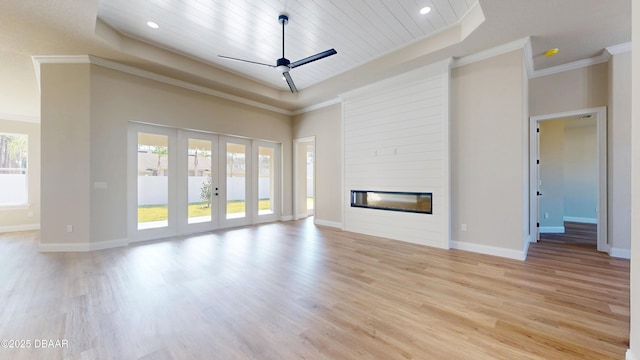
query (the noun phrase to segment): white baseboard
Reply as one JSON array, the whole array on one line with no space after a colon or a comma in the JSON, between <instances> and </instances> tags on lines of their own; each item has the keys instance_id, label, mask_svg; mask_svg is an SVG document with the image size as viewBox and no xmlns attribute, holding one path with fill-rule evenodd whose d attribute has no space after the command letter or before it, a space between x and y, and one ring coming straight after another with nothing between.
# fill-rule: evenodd
<instances>
[{"instance_id":1,"label":"white baseboard","mask_svg":"<svg viewBox=\"0 0 640 360\"><path fill-rule=\"evenodd\" d=\"M544 226L546 227L540 227L539 230L540 233L556 233L560 234L561 233L565 233L565 228L564 226L554 227L548 227Z\"/></svg>"},{"instance_id":2,"label":"white baseboard","mask_svg":"<svg viewBox=\"0 0 640 360\"><path fill-rule=\"evenodd\" d=\"M7 226L0 227L0 233L16 232L25 231L30 231L39 230L40 228L40 224L25 224L27 225Z\"/></svg>"},{"instance_id":3,"label":"white baseboard","mask_svg":"<svg viewBox=\"0 0 640 360\"><path fill-rule=\"evenodd\" d=\"M335 228L342 229L342 223L338 222L329 221L318 219L314 219L314 223L317 225Z\"/></svg>"},{"instance_id":4,"label":"white baseboard","mask_svg":"<svg viewBox=\"0 0 640 360\"><path fill-rule=\"evenodd\" d=\"M523 251L521 251L490 246L457 241L451 241L450 245L452 249L456 249L478 253L490 255L512 259L524 261L526 258L526 253Z\"/></svg>"},{"instance_id":5,"label":"white baseboard","mask_svg":"<svg viewBox=\"0 0 640 360\"><path fill-rule=\"evenodd\" d=\"M293 216L292 215L288 215L286 216L282 216L280 220L281 221L285 222L286 221L291 221L293 220Z\"/></svg>"},{"instance_id":6,"label":"white baseboard","mask_svg":"<svg viewBox=\"0 0 640 360\"><path fill-rule=\"evenodd\" d=\"M117 239L99 242L93 243L90 244L90 251L101 250L120 247L128 246L130 244L129 243L128 239L124 238L125 239Z\"/></svg>"},{"instance_id":7,"label":"white baseboard","mask_svg":"<svg viewBox=\"0 0 640 360\"><path fill-rule=\"evenodd\" d=\"M563 219L563 221L572 222L582 223L593 224L597 224L598 222L597 218L588 218L576 217L564 216Z\"/></svg>"},{"instance_id":8,"label":"white baseboard","mask_svg":"<svg viewBox=\"0 0 640 360\"><path fill-rule=\"evenodd\" d=\"M309 216L307 213L300 213L302 214L298 214L294 216L293 220L298 220L306 218Z\"/></svg>"},{"instance_id":9,"label":"white baseboard","mask_svg":"<svg viewBox=\"0 0 640 360\"><path fill-rule=\"evenodd\" d=\"M634 355L631 350L632 349L628 349L626 353L626 360L640 360L640 359L635 356Z\"/></svg>"},{"instance_id":10,"label":"white baseboard","mask_svg":"<svg viewBox=\"0 0 640 360\"><path fill-rule=\"evenodd\" d=\"M128 246L129 244L128 239L117 239L105 241L92 243L40 243L39 246L39 252L87 252L91 251L102 250L119 247Z\"/></svg>"},{"instance_id":11,"label":"white baseboard","mask_svg":"<svg viewBox=\"0 0 640 360\"><path fill-rule=\"evenodd\" d=\"M629 249L614 248L610 248L609 251L609 255L612 257L628 259L632 258L631 257L631 250Z\"/></svg>"},{"instance_id":12,"label":"white baseboard","mask_svg":"<svg viewBox=\"0 0 640 360\"><path fill-rule=\"evenodd\" d=\"M523 260L526 260L528 253L529 248L532 241L532 237L529 233L529 235L527 235L526 240L524 243L523 258Z\"/></svg>"}]
</instances>

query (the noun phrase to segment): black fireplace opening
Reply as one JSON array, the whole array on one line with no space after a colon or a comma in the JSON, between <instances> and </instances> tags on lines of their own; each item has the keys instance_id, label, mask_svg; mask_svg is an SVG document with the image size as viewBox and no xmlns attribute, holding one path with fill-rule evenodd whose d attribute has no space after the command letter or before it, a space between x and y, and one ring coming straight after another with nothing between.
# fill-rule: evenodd
<instances>
[{"instance_id":1,"label":"black fireplace opening","mask_svg":"<svg viewBox=\"0 0 640 360\"><path fill-rule=\"evenodd\" d=\"M432 193L428 192L407 192L377 191L351 190L351 207L368 208L373 209L405 212L429 214L432 214Z\"/></svg>"}]
</instances>

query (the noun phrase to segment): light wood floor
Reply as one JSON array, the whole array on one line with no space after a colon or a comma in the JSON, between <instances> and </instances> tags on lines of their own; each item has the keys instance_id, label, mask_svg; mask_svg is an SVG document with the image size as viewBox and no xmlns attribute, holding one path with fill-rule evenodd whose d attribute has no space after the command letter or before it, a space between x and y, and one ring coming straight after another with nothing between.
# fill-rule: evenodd
<instances>
[{"instance_id":1,"label":"light wood floor","mask_svg":"<svg viewBox=\"0 0 640 360\"><path fill-rule=\"evenodd\" d=\"M308 220L237 229L91 253L37 253L37 232L0 234L0 339L22 339L69 340L68 349L0 349L1 359L470 359L623 359L628 345L629 311L629 263L589 249L553 242L532 244L526 263L454 250L447 251L318 227Z\"/></svg>"}]
</instances>

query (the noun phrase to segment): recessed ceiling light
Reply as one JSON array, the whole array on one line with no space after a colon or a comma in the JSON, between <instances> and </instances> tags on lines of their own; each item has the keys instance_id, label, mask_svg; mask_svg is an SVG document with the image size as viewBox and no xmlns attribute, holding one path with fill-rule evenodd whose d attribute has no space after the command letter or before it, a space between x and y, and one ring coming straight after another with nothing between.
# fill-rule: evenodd
<instances>
[{"instance_id":1,"label":"recessed ceiling light","mask_svg":"<svg viewBox=\"0 0 640 360\"><path fill-rule=\"evenodd\" d=\"M420 9L420 14L424 15L427 14L431 11L431 8L428 6L424 7Z\"/></svg>"},{"instance_id":2,"label":"recessed ceiling light","mask_svg":"<svg viewBox=\"0 0 640 360\"><path fill-rule=\"evenodd\" d=\"M147 24L150 28L157 29L159 28L159 25L156 23L152 21L148 21Z\"/></svg>"}]
</instances>

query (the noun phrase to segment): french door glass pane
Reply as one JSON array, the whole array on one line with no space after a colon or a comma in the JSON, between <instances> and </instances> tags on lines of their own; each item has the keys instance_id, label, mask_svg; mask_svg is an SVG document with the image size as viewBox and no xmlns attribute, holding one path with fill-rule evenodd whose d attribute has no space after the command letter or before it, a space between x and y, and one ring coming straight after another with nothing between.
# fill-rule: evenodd
<instances>
[{"instance_id":1,"label":"french door glass pane","mask_svg":"<svg viewBox=\"0 0 640 360\"><path fill-rule=\"evenodd\" d=\"M137 200L138 226L138 230L164 227L168 226L169 211L168 206L168 181L169 167L168 156L169 152L168 141L168 136L162 135L138 132L137 160L137 180L138 196Z\"/></svg>"},{"instance_id":2,"label":"french door glass pane","mask_svg":"<svg viewBox=\"0 0 640 360\"><path fill-rule=\"evenodd\" d=\"M315 197L314 190L314 154L313 147L309 146L307 150L307 193L307 211L313 211L314 207L314 195Z\"/></svg>"},{"instance_id":3,"label":"french door glass pane","mask_svg":"<svg viewBox=\"0 0 640 360\"><path fill-rule=\"evenodd\" d=\"M188 201L187 207L188 221L189 224L205 222L210 222L212 219L212 196L215 191L212 187L212 171L214 171L211 166L212 160L212 142L208 140L194 139L188 139L187 161L188 181L187 197Z\"/></svg>"},{"instance_id":4,"label":"french door glass pane","mask_svg":"<svg viewBox=\"0 0 640 360\"><path fill-rule=\"evenodd\" d=\"M246 217L246 169L245 164L246 146L242 144L227 143L226 170L227 171L226 178L227 198L226 218L231 219L242 218Z\"/></svg>"},{"instance_id":5,"label":"french door glass pane","mask_svg":"<svg viewBox=\"0 0 640 360\"><path fill-rule=\"evenodd\" d=\"M258 180L258 211L259 215L274 214L274 201L273 197L274 193L274 179L275 174L274 159L274 147L266 147L260 146L258 150L259 175Z\"/></svg>"}]
</instances>

